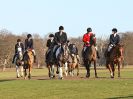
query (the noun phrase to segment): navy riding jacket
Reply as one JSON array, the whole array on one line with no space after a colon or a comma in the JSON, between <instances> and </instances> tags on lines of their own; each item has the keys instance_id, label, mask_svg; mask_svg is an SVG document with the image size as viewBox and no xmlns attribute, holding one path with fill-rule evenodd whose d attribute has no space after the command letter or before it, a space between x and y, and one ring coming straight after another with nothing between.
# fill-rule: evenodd
<instances>
[{"instance_id":1,"label":"navy riding jacket","mask_svg":"<svg viewBox=\"0 0 133 99\"><path fill-rule=\"evenodd\" d=\"M116 34L115 38L113 33L112 35L111 33L110 38L110 44L116 45L120 42L120 38L118 34Z\"/></svg>"},{"instance_id":2,"label":"navy riding jacket","mask_svg":"<svg viewBox=\"0 0 133 99\"><path fill-rule=\"evenodd\" d=\"M30 49L34 49L33 44L33 39L26 39L25 42L25 50Z\"/></svg>"}]
</instances>

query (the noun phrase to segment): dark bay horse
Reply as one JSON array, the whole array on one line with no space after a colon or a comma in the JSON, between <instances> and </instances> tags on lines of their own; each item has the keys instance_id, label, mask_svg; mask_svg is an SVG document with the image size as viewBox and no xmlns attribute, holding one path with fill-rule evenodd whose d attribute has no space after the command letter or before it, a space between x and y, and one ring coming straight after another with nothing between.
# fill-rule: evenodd
<instances>
[{"instance_id":1,"label":"dark bay horse","mask_svg":"<svg viewBox=\"0 0 133 99\"><path fill-rule=\"evenodd\" d=\"M91 47L87 47L85 52L84 53L83 58L84 64L86 68L87 72L86 77L89 78L90 76L90 71L91 63L94 62L95 78L96 77L97 79L98 75L97 77L96 64L97 56L96 49L94 45L89 46Z\"/></svg>"},{"instance_id":2,"label":"dark bay horse","mask_svg":"<svg viewBox=\"0 0 133 99\"><path fill-rule=\"evenodd\" d=\"M117 44L111 51L109 56L106 56L106 67L108 68L110 72L111 78L114 78L115 72L115 65L118 66L118 77L120 77L120 67L123 60L123 45Z\"/></svg>"},{"instance_id":3,"label":"dark bay horse","mask_svg":"<svg viewBox=\"0 0 133 99\"><path fill-rule=\"evenodd\" d=\"M46 58L46 63L48 70L48 74L50 78L50 79L55 78L54 70L55 64L53 53L53 49L52 48L50 49L46 52L47 56L46 54L47 60Z\"/></svg>"},{"instance_id":4,"label":"dark bay horse","mask_svg":"<svg viewBox=\"0 0 133 99\"><path fill-rule=\"evenodd\" d=\"M34 59L34 57L33 53L31 49L29 49L26 53L24 57L24 79L26 79L27 75L27 70L26 72L27 68L29 72L28 77L30 80L31 78L31 71Z\"/></svg>"}]
</instances>

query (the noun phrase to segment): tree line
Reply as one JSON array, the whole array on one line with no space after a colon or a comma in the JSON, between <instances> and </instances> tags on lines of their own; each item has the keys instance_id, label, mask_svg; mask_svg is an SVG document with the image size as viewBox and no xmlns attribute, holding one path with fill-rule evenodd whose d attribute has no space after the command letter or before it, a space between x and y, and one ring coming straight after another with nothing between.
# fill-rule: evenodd
<instances>
[{"instance_id":1,"label":"tree line","mask_svg":"<svg viewBox=\"0 0 133 99\"><path fill-rule=\"evenodd\" d=\"M9 67L14 67L14 65L12 64L12 60L15 50L14 52L14 48L18 38L22 40L24 44L24 41L28 33L23 33L20 35L16 35L13 33L5 29L1 29L3 30L0 30L0 68L3 68L4 66ZM34 43L34 47L37 55L37 61L36 66L40 67L41 66L45 66L45 53L47 49L46 44L48 37L48 35L49 33L43 37L42 38L39 34L35 33L36 34L33 34ZM127 65L132 65L133 63L133 49L133 32L127 32L123 33L119 33L121 38L121 44L125 45L124 46L124 64ZM100 38L97 38L97 45L100 55L100 59L98 60L98 64L101 65L105 65L105 62L104 53L107 48L108 42L109 42L109 38L103 39L102 37L98 37ZM81 54L83 46L82 37L77 37L79 38L69 38L69 39L71 43L75 43L78 48L79 52L79 56L81 57L81 63L82 61L82 56Z\"/></svg>"}]
</instances>

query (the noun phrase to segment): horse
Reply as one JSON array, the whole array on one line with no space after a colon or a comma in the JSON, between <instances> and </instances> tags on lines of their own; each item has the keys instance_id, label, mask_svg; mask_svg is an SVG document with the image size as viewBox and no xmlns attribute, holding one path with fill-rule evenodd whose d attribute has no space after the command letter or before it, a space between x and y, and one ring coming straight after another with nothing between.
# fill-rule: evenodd
<instances>
[{"instance_id":1,"label":"horse","mask_svg":"<svg viewBox=\"0 0 133 99\"><path fill-rule=\"evenodd\" d=\"M27 75L27 70L26 72L27 68L29 72L28 77L30 80L31 78L31 71L34 59L34 57L33 53L31 49L28 50L24 53L26 53L24 57L24 79L26 79Z\"/></svg>"},{"instance_id":2,"label":"horse","mask_svg":"<svg viewBox=\"0 0 133 99\"><path fill-rule=\"evenodd\" d=\"M94 62L95 78L98 78L96 69L96 65L97 55L95 46L92 44L92 45L86 48L85 53L83 48L83 58L84 64L86 68L87 72L86 77L89 78L90 76L90 71L91 63Z\"/></svg>"},{"instance_id":3,"label":"horse","mask_svg":"<svg viewBox=\"0 0 133 99\"><path fill-rule=\"evenodd\" d=\"M50 79L55 78L54 69L55 64L53 54L53 49L52 48L50 49L46 52L46 62L45 60L48 70L48 74L50 78Z\"/></svg>"},{"instance_id":4,"label":"horse","mask_svg":"<svg viewBox=\"0 0 133 99\"><path fill-rule=\"evenodd\" d=\"M67 77L68 73L68 64L69 54L69 50L68 45L69 44L65 43L61 45L57 50L55 54L56 54L56 60L55 64L56 64L58 69L56 70L59 71L59 79L63 79L63 75L64 73ZM62 68L64 65L64 70L66 71L62 72L63 71Z\"/></svg>"},{"instance_id":5,"label":"horse","mask_svg":"<svg viewBox=\"0 0 133 99\"><path fill-rule=\"evenodd\" d=\"M23 56L22 49L20 48L18 48L18 53L15 58L16 72L17 78L21 77L19 76L23 77L23 69L22 62ZM19 73L20 71L21 73L22 74Z\"/></svg>"},{"instance_id":6,"label":"horse","mask_svg":"<svg viewBox=\"0 0 133 99\"><path fill-rule=\"evenodd\" d=\"M77 77L79 74L79 60L77 59L77 55L75 54L70 53L70 56L68 64L68 70L71 76L74 76L74 69L77 68Z\"/></svg>"},{"instance_id":7,"label":"horse","mask_svg":"<svg viewBox=\"0 0 133 99\"><path fill-rule=\"evenodd\" d=\"M114 78L115 72L115 65L118 66L118 77L120 77L120 67L123 60L124 59L123 54L123 45L118 44L113 48L112 49L109 56L106 57L106 67L109 69L111 78Z\"/></svg>"}]
</instances>

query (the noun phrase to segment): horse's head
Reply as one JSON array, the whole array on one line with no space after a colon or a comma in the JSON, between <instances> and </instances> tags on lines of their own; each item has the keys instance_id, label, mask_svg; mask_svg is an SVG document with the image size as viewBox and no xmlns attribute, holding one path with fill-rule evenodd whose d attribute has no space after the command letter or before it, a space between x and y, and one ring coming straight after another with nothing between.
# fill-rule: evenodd
<instances>
[{"instance_id":1,"label":"horse's head","mask_svg":"<svg viewBox=\"0 0 133 99\"><path fill-rule=\"evenodd\" d=\"M119 44L117 44L115 48L116 50L117 55L119 56L123 56L123 45Z\"/></svg>"},{"instance_id":2,"label":"horse's head","mask_svg":"<svg viewBox=\"0 0 133 99\"><path fill-rule=\"evenodd\" d=\"M62 44L62 48L63 54L64 56L68 56L69 52L68 46L66 42L65 44Z\"/></svg>"}]
</instances>

